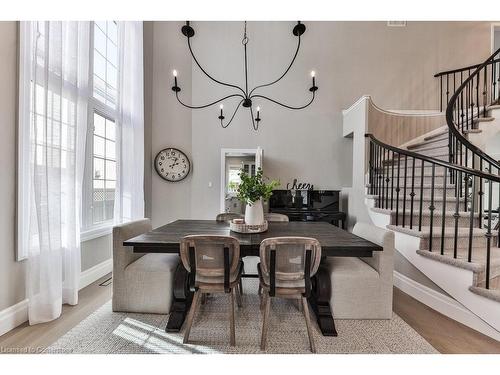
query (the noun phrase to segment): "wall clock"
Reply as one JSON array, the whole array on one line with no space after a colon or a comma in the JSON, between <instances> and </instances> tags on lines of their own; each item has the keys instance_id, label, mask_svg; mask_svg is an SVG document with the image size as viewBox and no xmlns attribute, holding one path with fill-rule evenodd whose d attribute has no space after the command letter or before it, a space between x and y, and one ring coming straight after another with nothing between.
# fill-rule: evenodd
<instances>
[{"instance_id":1,"label":"wall clock","mask_svg":"<svg viewBox=\"0 0 500 375\"><path fill-rule=\"evenodd\" d=\"M175 148L167 148L160 151L155 158L154 165L155 169L159 176L168 181L175 182L183 180L190 172L190 162L185 153Z\"/></svg>"}]
</instances>

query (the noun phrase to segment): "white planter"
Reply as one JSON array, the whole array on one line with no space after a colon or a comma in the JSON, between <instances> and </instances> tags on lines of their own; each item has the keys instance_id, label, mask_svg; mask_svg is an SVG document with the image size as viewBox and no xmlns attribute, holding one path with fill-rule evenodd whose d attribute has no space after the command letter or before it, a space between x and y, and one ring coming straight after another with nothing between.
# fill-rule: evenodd
<instances>
[{"instance_id":1,"label":"white planter","mask_svg":"<svg viewBox=\"0 0 500 375\"><path fill-rule=\"evenodd\" d=\"M260 198L259 200L250 205L251 204L246 204L245 217L245 223L251 225L259 225L264 223L264 217L262 200Z\"/></svg>"}]
</instances>

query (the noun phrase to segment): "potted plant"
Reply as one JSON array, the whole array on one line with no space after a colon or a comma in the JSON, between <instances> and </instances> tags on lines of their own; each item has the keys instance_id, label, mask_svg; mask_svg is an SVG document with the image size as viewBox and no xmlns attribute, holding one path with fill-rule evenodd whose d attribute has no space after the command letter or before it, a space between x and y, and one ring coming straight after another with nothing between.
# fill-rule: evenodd
<instances>
[{"instance_id":1,"label":"potted plant","mask_svg":"<svg viewBox=\"0 0 500 375\"><path fill-rule=\"evenodd\" d=\"M280 185L279 181L274 180L267 183L264 180L262 169L258 168L255 176L251 176L242 169L239 174L241 181L237 190L237 196L242 202L246 204L245 217L245 223L251 225L259 225L264 223L264 217L262 201L269 199L272 194L273 189Z\"/></svg>"}]
</instances>

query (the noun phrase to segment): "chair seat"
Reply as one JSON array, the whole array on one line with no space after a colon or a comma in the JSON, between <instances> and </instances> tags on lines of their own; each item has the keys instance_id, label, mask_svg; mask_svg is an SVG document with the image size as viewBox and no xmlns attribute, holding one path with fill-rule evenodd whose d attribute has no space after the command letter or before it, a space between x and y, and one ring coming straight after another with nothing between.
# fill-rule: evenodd
<instances>
[{"instance_id":1,"label":"chair seat","mask_svg":"<svg viewBox=\"0 0 500 375\"><path fill-rule=\"evenodd\" d=\"M125 272L147 272L145 273L154 272L174 272L176 268L179 263L179 256L176 254L158 254L150 253L143 256L125 268Z\"/></svg>"},{"instance_id":2,"label":"chair seat","mask_svg":"<svg viewBox=\"0 0 500 375\"><path fill-rule=\"evenodd\" d=\"M348 280L350 279L354 282L358 283L364 281L375 280L379 280L379 273L373 268L359 258L351 257L329 257L326 261L327 268L329 271L331 277L332 283L336 280L342 279L343 280Z\"/></svg>"}]
</instances>

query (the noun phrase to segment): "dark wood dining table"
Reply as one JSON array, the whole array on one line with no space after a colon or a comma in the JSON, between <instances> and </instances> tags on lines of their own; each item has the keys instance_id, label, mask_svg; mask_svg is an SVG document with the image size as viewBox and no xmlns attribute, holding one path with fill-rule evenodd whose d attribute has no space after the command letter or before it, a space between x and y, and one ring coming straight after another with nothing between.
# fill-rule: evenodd
<instances>
[{"instance_id":1,"label":"dark wood dining table","mask_svg":"<svg viewBox=\"0 0 500 375\"><path fill-rule=\"evenodd\" d=\"M309 302L316 316L319 328L325 336L338 336L330 307L331 289L331 282L329 273L323 261L328 257L371 257L374 251L382 251L382 247L328 223L322 222L270 222L266 233L242 234L230 231L228 223L211 220L178 220L125 241L123 246L132 246L135 253L179 253L181 240L184 236L200 234L225 235L233 236L239 240L241 256L259 256L259 249L261 241L266 238L285 236L299 236L316 238L320 242L322 249L322 262L317 272L312 278L312 291ZM190 289L188 279L188 273L180 263L175 271L173 291L174 299L166 330L168 332L176 332L180 330L191 305L193 293Z\"/></svg>"}]
</instances>

